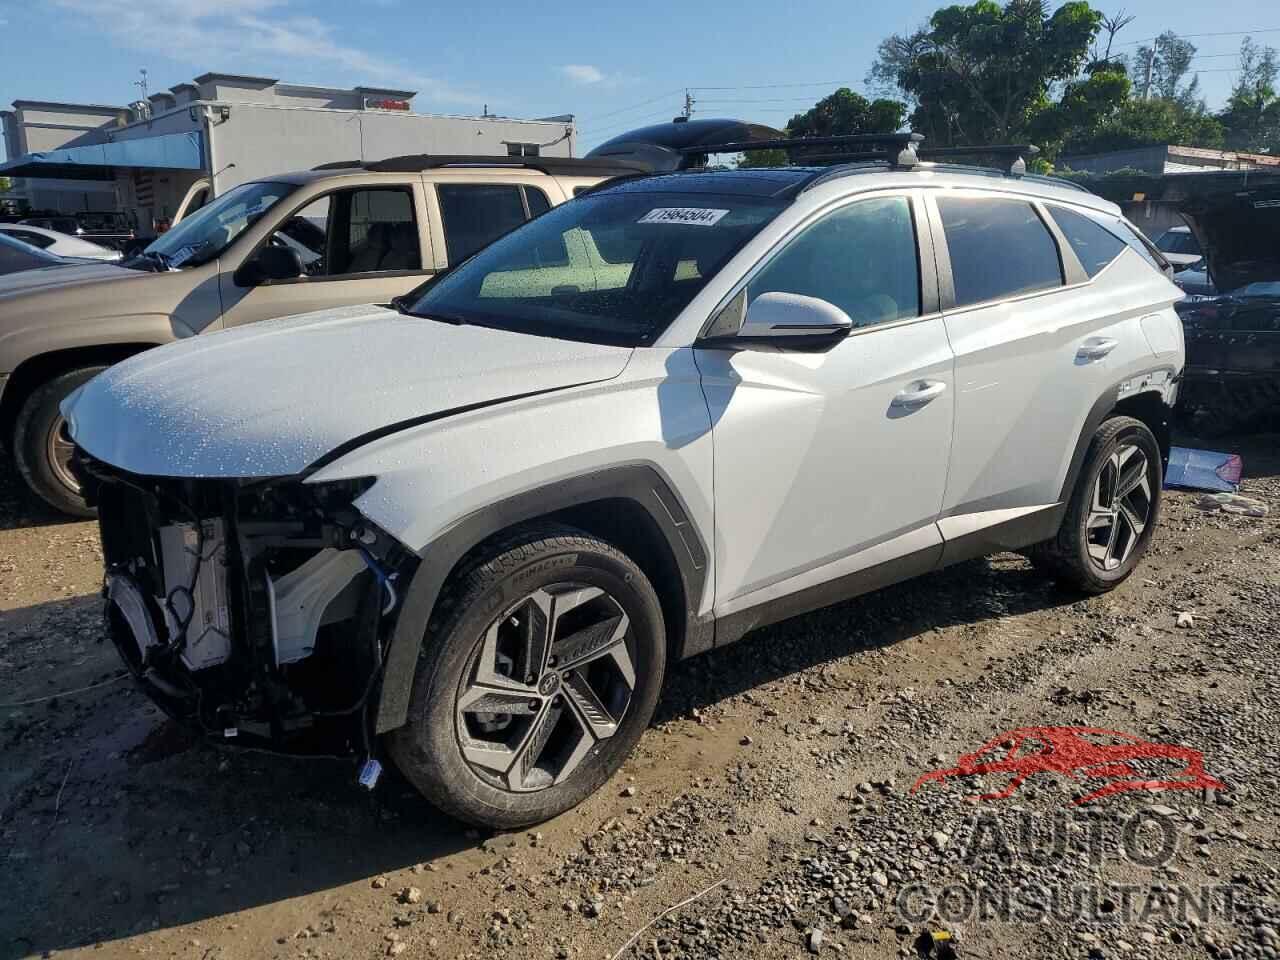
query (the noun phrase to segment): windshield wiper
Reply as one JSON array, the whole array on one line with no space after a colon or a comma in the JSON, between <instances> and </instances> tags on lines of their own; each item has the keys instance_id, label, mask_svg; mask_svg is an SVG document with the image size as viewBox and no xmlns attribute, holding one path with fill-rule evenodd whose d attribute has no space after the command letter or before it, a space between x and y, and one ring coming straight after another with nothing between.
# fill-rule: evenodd
<instances>
[{"instance_id":1,"label":"windshield wiper","mask_svg":"<svg viewBox=\"0 0 1280 960\"><path fill-rule=\"evenodd\" d=\"M411 310L403 296L395 296L389 302L391 306L404 315L417 318L433 320L459 326L466 325L467 321L461 316L434 311L425 313Z\"/></svg>"},{"instance_id":2,"label":"windshield wiper","mask_svg":"<svg viewBox=\"0 0 1280 960\"><path fill-rule=\"evenodd\" d=\"M122 261L121 265L132 268L144 268L156 272L163 272L170 269L167 255L156 251L141 250L126 261Z\"/></svg>"}]
</instances>

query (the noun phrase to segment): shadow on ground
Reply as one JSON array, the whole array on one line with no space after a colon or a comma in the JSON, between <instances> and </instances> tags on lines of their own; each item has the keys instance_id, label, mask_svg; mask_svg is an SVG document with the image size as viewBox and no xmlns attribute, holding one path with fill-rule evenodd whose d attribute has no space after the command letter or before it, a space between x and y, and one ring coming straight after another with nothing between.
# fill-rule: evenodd
<instances>
[{"instance_id":1,"label":"shadow on ground","mask_svg":"<svg viewBox=\"0 0 1280 960\"><path fill-rule=\"evenodd\" d=\"M477 846L478 836L434 810L391 774L373 795L356 786L353 762L296 760L212 747L166 721L127 681L81 695L19 706L5 704L100 681L119 672L114 650L98 641L94 598L81 596L0 614L0 851L0 957L15 957L113 940L318 893ZM1051 608L1080 599L1055 587L1021 562L972 562L758 631L738 644L675 666L656 721L662 723L798 671L928 634L936 628ZM1272 437L1232 447L1246 456L1246 476L1274 475L1280 468ZM309 907L308 923L332 909L335 899Z\"/></svg>"},{"instance_id":2,"label":"shadow on ground","mask_svg":"<svg viewBox=\"0 0 1280 960\"><path fill-rule=\"evenodd\" d=\"M439 858L478 845L478 836L430 807L392 774L371 796L356 785L354 762L299 760L211 746L169 722L127 680L83 695L0 712L0 744L7 762L0 783L0 828L6 862L0 888L6 907L0 955L17 957L51 949L65 949L210 918L322 891ZM656 722L669 720L799 670L907 639L938 627L1072 601L1026 569L995 570L985 562L974 562L759 631L735 646L675 666ZM7 661L20 657L30 664L21 674L22 697L97 682L118 672L113 649L85 636L88 597L19 610L25 627L5 631L20 618L15 613L0 615L0 641ZM68 631L79 635L70 659L51 648ZM62 686L47 683L50 670L66 676ZM12 682L0 686L0 701L9 701Z\"/></svg>"},{"instance_id":3,"label":"shadow on ground","mask_svg":"<svg viewBox=\"0 0 1280 960\"><path fill-rule=\"evenodd\" d=\"M31 492L19 474L13 460L0 449L0 530L78 522L82 518L72 518L60 513L47 505Z\"/></svg>"}]
</instances>

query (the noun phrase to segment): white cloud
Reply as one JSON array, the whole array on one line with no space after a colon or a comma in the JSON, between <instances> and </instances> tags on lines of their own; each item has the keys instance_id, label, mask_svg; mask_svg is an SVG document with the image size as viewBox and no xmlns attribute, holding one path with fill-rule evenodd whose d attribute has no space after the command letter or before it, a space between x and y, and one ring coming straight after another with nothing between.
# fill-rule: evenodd
<instances>
[{"instance_id":1,"label":"white cloud","mask_svg":"<svg viewBox=\"0 0 1280 960\"><path fill-rule=\"evenodd\" d=\"M315 17L292 13L287 0L222 0L217 4L175 4L166 7L163 17L133 0L54 0L57 5L80 15L82 23L104 32L122 46L194 65L199 70L232 70L328 83L314 74L317 67L337 68L351 84L384 85L416 89L421 100L462 105L480 105L481 98L368 50L344 42L331 25ZM287 70L294 63L306 71L303 77L288 77Z\"/></svg>"},{"instance_id":2,"label":"white cloud","mask_svg":"<svg viewBox=\"0 0 1280 960\"><path fill-rule=\"evenodd\" d=\"M601 83L606 80L605 74L597 67L587 64L570 64L560 67L562 73L575 83L590 85Z\"/></svg>"}]
</instances>

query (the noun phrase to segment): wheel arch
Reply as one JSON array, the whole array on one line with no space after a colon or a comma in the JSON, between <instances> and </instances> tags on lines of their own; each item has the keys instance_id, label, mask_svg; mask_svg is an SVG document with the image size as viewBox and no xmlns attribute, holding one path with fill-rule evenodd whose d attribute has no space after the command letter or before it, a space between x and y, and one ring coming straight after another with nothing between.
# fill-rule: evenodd
<instances>
[{"instance_id":1,"label":"wheel arch","mask_svg":"<svg viewBox=\"0 0 1280 960\"><path fill-rule=\"evenodd\" d=\"M712 647L713 624L697 615L708 574L709 550L672 485L650 464L629 464L558 481L489 505L448 528L421 550L422 559L410 583L389 647L376 718L376 730L379 735L406 723L412 685L425 629L444 584L469 558L512 529L537 521L556 521L570 525L615 544L643 569L654 585L662 605L672 659L684 658Z\"/></svg>"},{"instance_id":2,"label":"wheel arch","mask_svg":"<svg viewBox=\"0 0 1280 960\"><path fill-rule=\"evenodd\" d=\"M151 342L126 342L72 347L37 354L23 360L10 374L0 399L0 448L8 450L11 445L18 415L23 405L34 390L51 379L69 371L87 366L115 364L129 357L159 345Z\"/></svg>"},{"instance_id":3,"label":"wheel arch","mask_svg":"<svg viewBox=\"0 0 1280 960\"><path fill-rule=\"evenodd\" d=\"M1167 467L1171 444L1174 407L1168 398L1167 388L1156 384L1147 385L1147 378L1155 374L1167 373L1172 378L1173 369L1159 368L1130 378L1113 386L1096 401L1086 418L1072 455L1059 497L1063 511L1073 491L1091 441L1101 424L1114 416L1129 416L1142 422L1153 432L1161 453L1162 465L1162 478ZM1144 385L1136 389L1125 390L1136 381Z\"/></svg>"}]
</instances>

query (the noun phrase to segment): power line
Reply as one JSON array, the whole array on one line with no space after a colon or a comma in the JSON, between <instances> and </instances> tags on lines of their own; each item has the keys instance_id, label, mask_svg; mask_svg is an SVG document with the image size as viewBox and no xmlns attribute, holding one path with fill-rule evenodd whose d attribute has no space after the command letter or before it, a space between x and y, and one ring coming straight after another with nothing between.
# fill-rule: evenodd
<instances>
[{"instance_id":1,"label":"power line","mask_svg":"<svg viewBox=\"0 0 1280 960\"><path fill-rule=\"evenodd\" d=\"M1232 31L1192 34L1177 34L1178 39L1184 39L1225 36L1241 36L1262 33L1280 32L1280 27L1275 28L1265 28L1253 30ZM1159 37L1150 37L1139 40L1123 42L1119 45L1135 45L1156 41Z\"/></svg>"},{"instance_id":2,"label":"power line","mask_svg":"<svg viewBox=\"0 0 1280 960\"><path fill-rule=\"evenodd\" d=\"M658 101L668 97L683 93L686 89L682 87L674 90L665 92L647 100L603 114L588 117L588 121L593 123L623 113L658 102Z\"/></svg>"},{"instance_id":3,"label":"power line","mask_svg":"<svg viewBox=\"0 0 1280 960\"><path fill-rule=\"evenodd\" d=\"M576 135L580 138L596 136L606 136L615 132L659 121L664 118L670 118L673 114L666 110L658 112L646 114L640 117L625 120L604 126L577 131Z\"/></svg>"},{"instance_id":4,"label":"power line","mask_svg":"<svg viewBox=\"0 0 1280 960\"><path fill-rule=\"evenodd\" d=\"M772 89L814 86L824 86L840 84L858 83L860 81L850 80L828 80L826 81L797 82L762 84L730 86L695 86L690 88L696 90L707 90L714 91L754 89Z\"/></svg>"},{"instance_id":5,"label":"power line","mask_svg":"<svg viewBox=\"0 0 1280 960\"><path fill-rule=\"evenodd\" d=\"M800 97L798 98L769 98L761 99L729 98L703 99L698 102L705 104L752 104L775 103L806 103L813 104L817 101L812 97Z\"/></svg>"}]
</instances>

